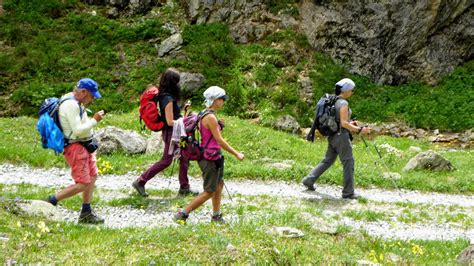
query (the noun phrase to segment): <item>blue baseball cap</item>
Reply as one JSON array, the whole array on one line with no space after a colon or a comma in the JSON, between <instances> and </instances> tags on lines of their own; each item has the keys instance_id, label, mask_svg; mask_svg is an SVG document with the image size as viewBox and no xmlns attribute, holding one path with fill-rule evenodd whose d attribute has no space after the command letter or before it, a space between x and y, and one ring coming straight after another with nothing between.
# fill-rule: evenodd
<instances>
[{"instance_id":1,"label":"blue baseball cap","mask_svg":"<svg viewBox=\"0 0 474 266\"><path fill-rule=\"evenodd\" d=\"M98 85L96 81L92 79L88 78L83 78L79 80L76 86L79 89L85 89L89 91L93 97L97 99L102 97L98 90Z\"/></svg>"}]
</instances>

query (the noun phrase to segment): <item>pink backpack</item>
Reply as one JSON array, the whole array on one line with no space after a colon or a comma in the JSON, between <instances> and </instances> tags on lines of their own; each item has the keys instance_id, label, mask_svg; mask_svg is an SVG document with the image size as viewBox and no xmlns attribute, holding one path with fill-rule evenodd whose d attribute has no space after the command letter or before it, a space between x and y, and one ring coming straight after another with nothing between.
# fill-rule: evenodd
<instances>
[{"instance_id":1,"label":"pink backpack","mask_svg":"<svg viewBox=\"0 0 474 266\"><path fill-rule=\"evenodd\" d=\"M200 137L196 137L196 131L199 132L199 124L202 118L206 115L210 113L210 111L205 111L197 115L194 111L190 113L185 117L184 116L183 121L186 133L187 136L181 139L180 144L181 156L188 160L200 161L203 157L203 150L208 146L209 142L204 147L200 147L199 138Z\"/></svg>"}]
</instances>

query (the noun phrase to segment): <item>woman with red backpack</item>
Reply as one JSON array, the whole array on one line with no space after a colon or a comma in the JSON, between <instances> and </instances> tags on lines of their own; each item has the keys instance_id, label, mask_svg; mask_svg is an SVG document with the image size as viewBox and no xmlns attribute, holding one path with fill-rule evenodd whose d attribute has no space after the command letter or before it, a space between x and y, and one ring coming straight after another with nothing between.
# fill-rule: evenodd
<instances>
[{"instance_id":1,"label":"woman with red backpack","mask_svg":"<svg viewBox=\"0 0 474 266\"><path fill-rule=\"evenodd\" d=\"M244 155L233 148L224 140L221 134L224 124L217 119L215 112L221 109L228 97L223 89L217 86L211 86L204 93L206 109L201 113L201 117L199 127L201 138L201 146L203 149L203 159L198 162L203 174L203 185L204 191L197 196L183 209L174 216L175 221L185 223L188 217L190 212L198 208L208 200L212 198L213 214L211 218L211 222L224 222L220 208L222 191L224 186L223 176L224 168L224 158L221 153L221 148L235 156L239 160L244 160Z\"/></svg>"},{"instance_id":2,"label":"woman with red backpack","mask_svg":"<svg viewBox=\"0 0 474 266\"><path fill-rule=\"evenodd\" d=\"M168 167L173 162L173 154L169 154L169 149L175 147L171 147L171 139L173 132L173 128L175 121L181 117L179 104L181 91L179 84L180 74L175 68L168 68L161 76L159 85L158 104L161 111L161 116L164 120L165 124L162 130L162 136L164 143L164 149L162 158L147 170L137 179L131 184L142 197L149 197L145 190L145 184L156 175ZM197 195L197 192L191 190L190 188L188 176L187 177L189 161L184 158L180 158L180 163L179 178L180 188L177 194L186 195L190 194Z\"/></svg>"}]
</instances>

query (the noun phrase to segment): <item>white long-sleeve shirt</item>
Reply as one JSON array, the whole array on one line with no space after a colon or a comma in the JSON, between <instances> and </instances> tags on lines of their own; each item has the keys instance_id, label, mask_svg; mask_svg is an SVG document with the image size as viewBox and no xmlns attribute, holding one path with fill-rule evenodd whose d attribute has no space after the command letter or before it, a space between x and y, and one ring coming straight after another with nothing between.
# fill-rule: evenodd
<instances>
[{"instance_id":1,"label":"white long-sleeve shirt","mask_svg":"<svg viewBox=\"0 0 474 266\"><path fill-rule=\"evenodd\" d=\"M94 118L90 119L88 118L87 113L84 107L74 100L66 100L60 105L59 110L59 120L65 137L73 142L77 141L81 141L88 140L93 136L93 127L98 123ZM73 95L72 93L62 96L65 97L69 97ZM80 108L82 108L82 120L81 117L81 113Z\"/></svg>"}]
</instances>

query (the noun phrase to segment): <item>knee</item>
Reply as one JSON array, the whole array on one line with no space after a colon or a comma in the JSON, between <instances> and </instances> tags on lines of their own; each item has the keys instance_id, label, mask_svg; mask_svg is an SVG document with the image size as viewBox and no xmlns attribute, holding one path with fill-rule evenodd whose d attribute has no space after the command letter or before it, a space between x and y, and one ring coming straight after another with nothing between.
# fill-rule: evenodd
<instances>
[{"instance_id":1,"label":"knee","mask_svg":"<svg viewBox=\"0 0 474 266\"><path fill-rule=\"evenodd\" d=\"M334 163L336 158L327 158L323 159L322 163L324 164L328 164L330 165Z\"/></svg>"},{"instance_id":2,"label":"knee","mask_svg":"<svg viewBox=\"0 0 474 266\"><path fill-rule=\"evenodd\" d=\"M91 183L86 184L82 183L78 183L77 185L76 183L76 189L77 191L82 192L86 190L89 185L91 185Z\"/></svg>"},{"instance_id":3,"label":"knee","mask_svg":"<svg viewBox=\"0 0 474 266\"><path fill-rule=\"evenodd\" d=\"M353 167L355 163L355 162L353 158L349 158L347 159L342 159L341 162L344 166L351 166Z\"/></svg>"}]
</instances>

